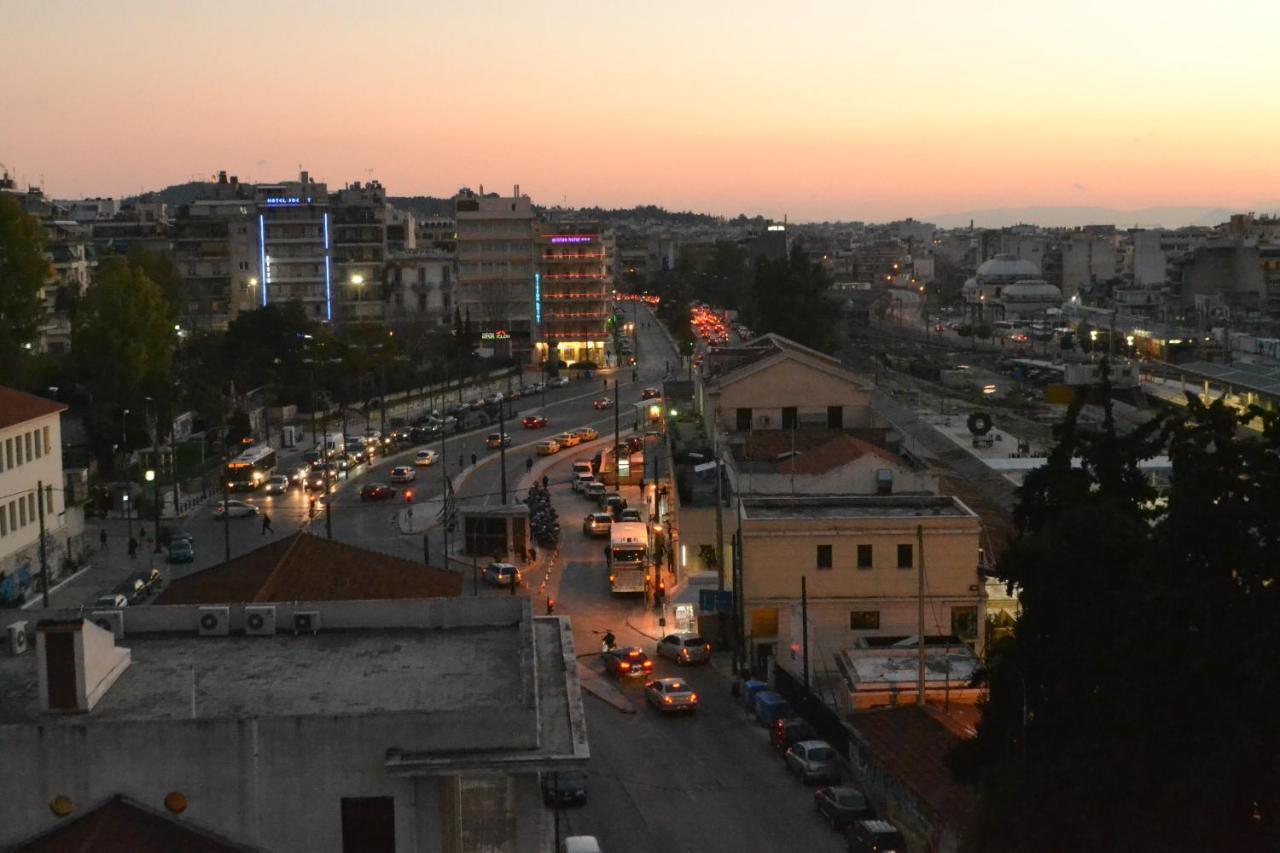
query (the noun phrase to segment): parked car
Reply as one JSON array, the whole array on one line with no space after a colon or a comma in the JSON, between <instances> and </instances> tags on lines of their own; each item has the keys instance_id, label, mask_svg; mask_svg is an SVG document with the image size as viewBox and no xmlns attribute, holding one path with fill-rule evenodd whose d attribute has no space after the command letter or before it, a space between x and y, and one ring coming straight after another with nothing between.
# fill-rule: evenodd
<instances>
[{"instance_id":1,"label":"parked car","mask_svg":"<svg viewBox=\"0 0 1280 853\"><path fill-rule=\"evenodd\" d=\"M807 721L799 717L785 717L775 721L770 732L770 739L773 746L781 755L796 742L817 739L817 734Z\"/></svg>"},{"instance_id":2,"label":"parked car","mask_svg":"<svg viewBox=\"0 0 1280 853\"><path fill-rule=\"evenodd\" d=\"M833 829L843 829L858 821L875 817L875 811L866 796L856 788L848 786L830 786L820 788L815 792L814 801L815 811L828 820Z\"/></svg>"},{"instance_id":3,"label":"parked car","mask_svg":"<svg viewBox=\"0 0 1280 853\"><path fill-rule=\"evenodd\" d=\"M657 644L657 654L661 657L666 657L680 664L705 663L709 661L711 656L711 645L704 640L700 635L684 633L673 633L662 638Z\"/></svg>"},{"instance_id":4,"label":"parked car","mask_svg":"<svg viewBox=\"0 0 1280 853\"><path fill-rule=\"evenodd\" d=\"M563 448L576 446L580 440L575 433L566 431L555 436L554 439Z\"/></svg>"},{"instance_id":5,"label":"parked car","mask_svg":"<svg viewBox=\"0 0 1280 853\"><path fill-rule=\"evenodd\" d=\"M641 399L647 399L660 398L662 395L660 389L649 387L642 390L641 395Z\"/></svg>"},{"instance_id":6,"label":"parked car","mask_svg":"<svg viewBox=\"0 0 1280 853\"><path fill-rule=\"evenodd\" d=\"M777 720L795 715L787 700L775 692L766 690L756 694L753 700L752 706L755 717L760 724L770 728Z\"/></svg>"},{"instance_id":7,"label":"parked car","mask_svg":"<svg viewBox=\"0 0 1280 853\"><path fill-rule=\"evenodd\" d=\"M390 470L389 479L394 483L402 483L412 481L416 479L416 472L414 468L409 466L395 466Z\"/></svg>"},{"instance_id":8,"label":"parked car","mask_svg":"<svg viewBox=\"0 0 1280 853\"><path fill-rule=\"evenodd\" d=\"M379 483L362 486L359 492L359 496L362 501L372 501L392 499L396 496L397 490L389 485Z\"/></svg>"},{"instance_id":9,"label":"parked car","mask_svg":"<svg viewBox=\"0 0 1280 853\"><path fill-rule=\"evenodd\" d=\"M597 839L595 836L569 836L562 841L558 853L601 853L601 848Z\"/></svg>"},{"instance_id":10,"label":"parked car","mask_svg":"<svg viewBox=\"0 0 1280 853\"><path fill-rule=\"evenodd\" d=\"M191 539L179 539L170 542L168 547L167 562L175 564L180 563L190 563L194 561L194 549Z\"/></svg>"},{"instance_id":11,"label":"parked car","mask_svg":"<svg viewBox=\"0 0 1280 853\"><path fill-rule=\"evenodd\" d=\"M547 387L564 387L569 385L570 379L566 376L551 377L547 382Z\"/></svg>"},{"instance_id":12,"label":"parked car","mask_svg":"<svg viewBox=\"0 0 1280 853\"><path fill-rule=\"evenodd\" d=\"M587 485L595 481L592 474L579 472L575 474L571 484L573 491L583 493Z\"/></svg>"},{"instance_id":13,"label":"parked car","mask_svg":"<svg viewBox=\"0 0 1280 853\"><path fill-rule=\"evenodd\" d=\"M840 769L835 751L827 742L819 740L808 740L795 743L784 753L788 769L799 777L806 784L816 782L838 782L840 778Z\"/></svg>"},{"instance_id":14,"label":"parked car","mask_svg":"<svg viewBox=\"0 0 1280 853\"><path fill-rule=\"evenodd\" d=\"M515 566L508 563L495 562L490 564L483 570L481 575L483 580L491 585L503 587L518 586L522 580L521 571Z\"/></svg>"},{"instance_id":15,"label":"parked car","mask_svg":"<svg viewBox=\"0 0 1280 853\"><path fill-rule=\"evenodd\" d=\"M594 400L592 404L594 409L601 410L609 408L613 406L613 400L608 397L602 397Z\"/></svg>"},{"instance_id":16,"label":"parked car","mask_svg":"<svg viewBox=\"0 0 1280 853\"><path fill-rule=\"evenodd\" d=\"M851 853L906 853L908 848L900 832L889 822L881 819L857 820L845 830L846 849Z\"/></svg>"},{"instance_id":17,"label":"parked car","mask_svg":"<svg viewBox=\"0 0 1280 853\"><path fill-rule=\"evenodd\" d=\"M129 602L125 595L117 593L113 593L97 597L92 606L96 609L117 609L127 607Z\"/></svg>"},{"instance_id":18,"label":"parked car","mask_svg":"<svg viewBox=\"0 0 1280 853\"><path fill-rule=\"evenodd\" d=\"M525 417L522 421L522 425L527 429L539 429L547 426L548 422L547 418L540 415L532 415Z\"/></svg>"},{"instance_id":19,"label":"parked car","mask_svg":"<svg viewBox=\"0 0 1280 853\"><path fill-rule=\"evenodd\" d=\"M602 506L611 514L614 519L619 520L622 512L626 509L627 505L626 499L616 494L606 496Z\"/></svg>"},{"instance_id":20,"label":"parked car","mask_svg":"<svg viewBox=\"0 0 1280 853\"><path fill-rule=\"evenodd\" d=\"M575 461L573 464L573 473L578 474L585 473L589 475L593 474L592 464L587 461Z\"/></svg>"},{"instance_id":21,"label":"parked car","mask_svg":"<svg viewBox=\"0 0 1280 853\"><path fill-rule=\"evenodd\" d=\"M594 441L600 436L597 430L591 427L582 427L574 432L580 442Z\"/></svg>"},{"instance_id":22,"label":"parked car","mask_svg":"<svg viewBox=\"0 0 1280 853\"><path fill-rule=\"evenodd\" d=\"M420 467L425 467L434 464L438 459L438 455L436 451L428 449L417 451L414 460L414 465Z\"/></svg>"},{"instance_id":23,"label":"parked car","mask_svg":"<svg viewBox=\"0 0 1280 853\"><path fill-rule=\"evenodd\" d=\"M606 513L590 513L585 516L583 523L583 534L589 536L607 536L611 533L612 517Z\"/></svg>"},{"instance_id":24,"label":"parked car","mask_svg":"<svg viewBox=\"0 0 1280 853\"><path fill-rule=\"evenodd\" d=\"M586 783L586 775L583 771L567 770L563 771L549 771L539 774L543 801L546 806L555 806L558 802L560 806L585 804L587 800Z\"/></svg>"},{"instance_id":25,"label":"parked car","mask_svg":"<svg viewBox=\"0 0 1280 853\"><path fill-rule=\"evenodd\" d=\"M643 650L637 647L617 647L604 655L605 670L618 678L637 677L649 674L652 670L653 664Z\"/></svg>"},{"instance_id":26,"label":"parked car","mask_svg":"<svg viewBox=\"0 0 1280 853\"><path fill-rule=\"evenodd\" d=\"M661 712L693 712L697 710L698 695L687 682L679 678L662 678L649 681L645 686L645 699Z\"/></svg>"},{"instance_id":27,"label":"parked car","mask_svg":"<svg viewBox=\"0 0 1280 853\"><path fill-rule=\"evenodd\" d=\"M131 603L138 603L145 600L149 594L161 584L161 575L159 569L153 567L152 569L135 572L119 585L115 591L126 596Z\"/></svg>"},{"instance_id":28,"label":"parked car","mask_svg":"<svg viewBox=\"0 0 1280 853\"><path fill-rule=\"evenodd\" d=\"M618 520L621 522L642 522L641 513L639 509L630 508L624 509L618 514Z\"/></svg>"},{"instance_id":29,"label":"parked car","mask_svg":"<svg viewBox=\"0 0 1280 853\"><path fill-rule=\"evenodd\" d=\"M633 435L628 438L626 443L628 452L632 454L642 452L644 447L645 440L643 435Z\"/></svg>"},{"instance_id":30,"label":"parked car","mask_svg":"<svg viewBox=\"0 0 1280 853\"><path fill-rule=\"evenodd\" d=\"M260 511L257 506L241 501L228 499L224 501L220 501L214 510L214 518L219 519L256 516Z\"/></svg>"},{"instance_id":31,"label":"parked car","mask_svg":"<svg viewBox=\"0 0 1280 853\"><path fill-rule=\"evenodd\" d=\"M267 494L282 494L287 492L290 486L290 477L285 475L274 475L269 478L264 486L264 492Z\"/></svg>"},{"instance_id":32,"label":"parked car","mask_svg":"<svg viewBox=\"0 0 1280 853\"><path fill-rule=\"evenodd\" d=\"M540 456L544 456L553 455L559 452L561 448L559 444L553 440L546 440L538 443L535 447L536 453Z\"/></svg>"},{"instance_id":33,"label":"parked car","mask_svg":"<svg viewBox=\"0 0 1280 853\"><path fill-rule=\"evenodd\" d=\"M491 395L485 399L486 405L493 406L499 406L504 400L504 396L500 391Z\"/></svg>"},{"instance_id":34,"label":"parked car","mask_svg":"<svg viewBox=\"0 0 1280 853\"><path fill-rule=\"evenodd\" d=\"M582 488L582 494L590 500L596 501L597 505L607 492L604 484L597 481L593 481Z\"/></svg>"},{"instance_id":35,"label":"parked car","mask_svg":"<svg viewBox=\"0 0 1280 853\"><path fill-rule=\"evenodd\" d=\"M510 435L505 433L491 433L486 437L485 442L486 447L493 449L497 449L503 447L510 447L512 443Z\"/></svg>"}]
</instances>

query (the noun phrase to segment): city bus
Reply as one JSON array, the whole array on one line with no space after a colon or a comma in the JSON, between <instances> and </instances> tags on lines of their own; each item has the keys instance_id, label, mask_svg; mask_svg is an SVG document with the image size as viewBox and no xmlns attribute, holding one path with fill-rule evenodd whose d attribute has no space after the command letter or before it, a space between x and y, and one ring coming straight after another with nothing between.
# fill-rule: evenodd
<instances>
[{"instance_id":1,"label":"city bus","mask_svg":"<svg viewBox=\"0 0 1280 853\"><path fill-rule=\"evenodd\" d=\"M611 591L615 593L642 593L646 591L648 540L647 525L639 522L616 522L611 525L610 540L607 556Z\"/></svg>"},{"instance_id":2,"label":"city bus","mask_svg":"<svg viewBox=\"0 0 1280 853\"><path fill-rule=\"evenodd\" d=\"M226 464L227 487L232 490L254 490L265 483L276 467L276 451L267 445L257 445L246 450Z\"/></svg>"}]
</instances>

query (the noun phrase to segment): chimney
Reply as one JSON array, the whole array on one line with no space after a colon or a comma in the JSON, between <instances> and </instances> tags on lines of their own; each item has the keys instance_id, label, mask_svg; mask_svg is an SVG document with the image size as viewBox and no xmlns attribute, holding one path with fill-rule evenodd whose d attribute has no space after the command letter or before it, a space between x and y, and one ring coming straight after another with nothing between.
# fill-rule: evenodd
<instances>
[{"instance_id":1,"label":"chimney","mask_svg":"<svg viewBox=\"0 0 1280 853\"><path fill-rule=\"evenodd\" d=\"M309 180L309 173L304 170L300 172L300 183L304 185L304 186L308 184Z\"/></svg>"},{"instance_id":2,"label":"chimney","mask_svg":"<svg viewBox=\"0 0 1280 853\"><path fill-rule=\"evenodd\" d=\"M56 620L41 620L37 626L36 642L38 678L41 710L54 712L89 712L131 663L130 649L115 646L116 630L122 630L123 611L104 611L95 615L97 622L86 619ZM121 620L113 626L112 619Z\"/></svg>"},{"instance_id":3,"label":"chimney","mask_svg":"<svg viewBox=\"0 0 1280 853\"><path fill-rule=\"evenodd\" d=\"M520 195L520 188L519 184L515 184L513 188L513 196L519 199Z\"/></svg>"},{"instance_id":4,"label":"chimney","mask_svg":"<svg viewBox=\"0 0 1280 853\"><path fill-rule=\"evenodd\" d=\"M218 174L218 184L227 184L227 174L225 170L220 170Z\"/></svg>"}]
</instances>

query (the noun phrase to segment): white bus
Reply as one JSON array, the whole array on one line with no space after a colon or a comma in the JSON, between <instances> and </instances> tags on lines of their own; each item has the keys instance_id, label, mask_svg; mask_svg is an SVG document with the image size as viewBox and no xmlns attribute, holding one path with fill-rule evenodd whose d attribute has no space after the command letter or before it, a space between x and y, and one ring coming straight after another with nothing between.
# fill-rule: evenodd
<instances>
[{"instance_id":1,"label":"white bus","mask_svg":"<svg viewBox=\"0 0 1280 853\"><path fill-rule=\"evenodd\" d=\"M267 445L257 445L246 450L226 464L227 485L230 490L254 490L264 484L276 467L276 451Z\"/></svg>"},{"instance_id":2,"label":"white bus","mask_svg":"<svg viewBox=\"0 0 1280 853\"><path fill-rule=\"evenodd\" d=\"M646 589L648 545L648 533L646 524L638 522L615 522L611 527L609 548L607 554L611 591L615 593L644 593Z\"/></svg>"}]
</instances>

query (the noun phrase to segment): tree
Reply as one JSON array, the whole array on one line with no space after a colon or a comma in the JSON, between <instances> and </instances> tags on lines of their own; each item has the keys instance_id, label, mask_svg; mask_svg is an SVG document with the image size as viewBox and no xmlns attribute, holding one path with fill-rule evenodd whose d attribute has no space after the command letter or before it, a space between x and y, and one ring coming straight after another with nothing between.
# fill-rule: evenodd
<instances>
[{"instance_id":1,"label":"tree","mask_svg":"<svg viewBox=\"0 0 1280 853\"><path fill-rule=\"evenodd\" d=\"M181 315L184 306L183 283L181 274L171 255L166 252L158 252L138 246L131 249L128 254L129 265L140 270L157 286L163 296L171 322L176 322Z\"/></svg>"},{"instance_id":2,"label":"tree","mask_svg":"<svg viewBox=\"0 0 1280 853\"><path fill-rule=\"evenodd\" d=\"M100 264L94 281L82 301L73 323L72 350L76 378L91 393L93 402L88 425L95 451L103 461L111 459L111 447L119 433L123 409L141 412L146 395L167 404L172 396L172 355L176 338L163 295L140 268L133 268L124 257L109 257Z\"/></svg>"},{"instance_id":3,"label":"tree","mask_svg":"<svg viewBox=\"0 0 1280 853\"><path fill-rule=\"evenodd\" d=\"M1015 515L1018 535L997 573L1020 592L1022 611L1010 636L993 644L981 676L989 690L977 736L957 751L957 769L981 786L981 815L973 847L982 850L1272 850L1280 847L1277 818L1280 807L1280 741L1271 710L1280 698L1280 676L1273 663L1280 651L1280 588L1275 554L1280 551L1280 420L1273 413L1237 414L1219 402L1207 408L1193 398L1184 412L1157 416L1125 436L1116 431L1105 381L1103 427L1089 430L1078 423L1083 397L1071 405L1046 465L1026 476ZM1162 505L1139 462L1165 451L1172 463L1171 486ZM1240 438L1237 429L1254 414L1264 422L1262 434Z\"/></svg>"},{"instance_id":4,"label":"tree","mask_svg":"<svg viewBox=\"0 0 1280 853\"><path fill-rule=\"evenodd\" d=\"M761 331L771 331L818 350L829 351L835 346L835 310L825 295L830 283L823 267L810 261L802 243L796 242L786 258L778 260L757 257L749 301L743 307L748 326Z\"/></svg>"},{"instance_id":5,"label":"tree","mask_svg":"<svg viewBox=\"0 0 1280 853\"><path fill-rule=\"evenodd\" d=\"M39 220L25 213L10 193L0 193L0 384L22 385L23 370L37 339L44 316L44 305L41 299L41 290L51 274L51 267L44 255L44 237Z\"/></svg>"}]
</instances>

